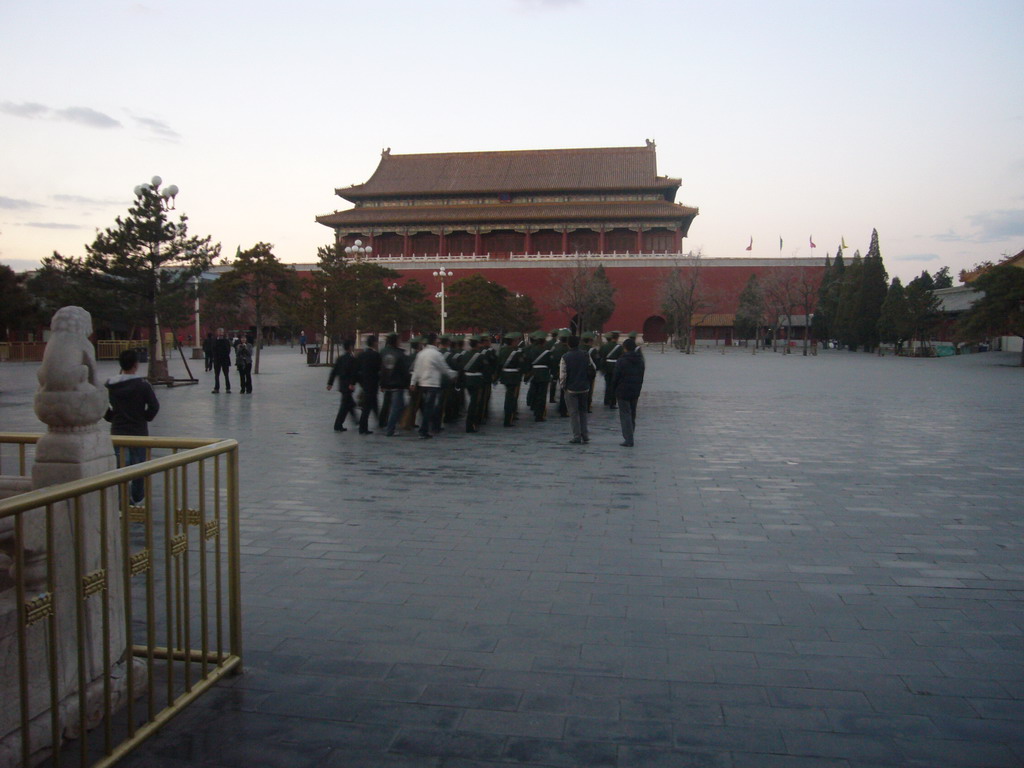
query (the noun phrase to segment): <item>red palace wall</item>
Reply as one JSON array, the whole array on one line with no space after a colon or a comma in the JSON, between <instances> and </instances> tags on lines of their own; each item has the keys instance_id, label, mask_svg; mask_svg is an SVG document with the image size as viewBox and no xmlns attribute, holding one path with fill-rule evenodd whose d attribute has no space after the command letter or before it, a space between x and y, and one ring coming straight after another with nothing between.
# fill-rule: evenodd
<instances>
[{"instance_id":1,"label":"red palace wall","mask_svg":"<svg viewBox=\"0 0 1024 768\"><path fill-rule=\"evenodd\" d=\"M431 274L442 267L455 274L445 282L447 286L460 279L478 274L505 287L511 291L529 295L534 301L541 316L543 330L568 326L572 317L557 306L556 296L567 271L577 268L578 262L575 258L521 258L515 259L456 259L419 261L383 258L376 261L401 273L399 280L414 278L426 286L429 296L440 290L440 281ZM674 268L688 269L685 260L676 258L635 256L631 257L589 259L588 265L602 265L614 289L615 312L604 328L641 333L648 318L663 316L661 310L663 286ZM731 314L736 312L740 294L753 273L763 283L777 273L809 271L816 284L824 272L823 259L740 259L703 259L700 265L703 293L711 302L709 313Z\"/></svg>"}]
</instances>

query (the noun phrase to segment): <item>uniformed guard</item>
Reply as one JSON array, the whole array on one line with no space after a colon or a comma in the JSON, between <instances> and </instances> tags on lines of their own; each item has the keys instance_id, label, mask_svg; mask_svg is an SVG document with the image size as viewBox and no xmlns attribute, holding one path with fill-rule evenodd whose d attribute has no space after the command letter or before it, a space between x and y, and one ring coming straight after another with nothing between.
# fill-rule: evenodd
<instances>
[{"instance_id":1,"label":"uniformed guard","mask_svg":"<svg viewBox=\"0 0 1024 768\"><path fill-rule=\"evenodd\" d=\"M556 343L551 347L550 364L552 371L552 379L549 389L549 403L558 403L558 415L567 418L568 412L563 393L559 393L558 381L559 377L558 372L561 358L569 349L567 341L571 334L569 329L563 328L558 330Z\"/></svg>"},{"instance_id":2,"label":"uniformed guard","mask_svg":"<svg viewBox=\"0 0 1024 768\"><path fill-rule=\"evenodd\" d=\"M503 427L513 427L517 416L519 390L522 382L524 357L523 350L517 345L521 335L517 332L507 332L503 338L503 344L497 354L497 380L505 387L505 393L503 411Z\"/></svg>"},{"instance_id":3,"label":"uniformed guard","mask_svg":"<svg viewBox=\"0 0 1024 768\"><path fill-rule=\"evenodd\" d=\"M587 412L592 414L592 403L597 371L601 369L601 363L599 350L593 344L595 333L587 331L582 334L581 339L581 347L590 360L592 365L588 368L589 384L589 389L587 401Z\"/></svg>"},{"instance_id":4,"label":"uniformed guard","mask_svg":"<svg viewBox=\"0 0 1024 768\"><path fill-rule=\"evenodd\" d=\"M445 423L451 423L457 422L465 412L466 395L465 386L465 379L462 373L462 367L467 359L466 337L462 335L453 335L451 341L451 351L449 357L449 366L458 374L455 380L455 386L448 400L448 408L445 414Z\"/></svg>"},{"instance_id":5,"label":"uniformed guard","mask_svg":"<svg viewBox=\"0 0 1024 768\"><path fill-rule=\"evenodd\" d=\"M412 391L399 425L402 430L410 430L416 427L417 414L419 413L421 404L421 393L418 387ZM409 370L411 371L415 362L415 358L422 346L423 341L423 337L419 336L415 336L410 338L409 342L410 346L408 365Z\"/></svg>"},{"instance_id":6,"label":"uniformed guard","mask_svg":"<svg viewBox=\"0 0 1024 768\"><path fill-rule=\"evenodd\" d=\"M527 376L530 384L527 396L527 404L534 413L534 421L546 421L547 392L551 377L550 365L547 359L550 355L550 349L545 349L545 340L546 334L542 331L536 331L531 335L532 345L525 351L526 363L528 369Z\"/></svg>"},{"instance_id":7,"label":"uniformed guard","mask_svg":"<svg viewBox=\"0 0 1024 768\"><path fill-rule=\"evenodd\" d=\"M461 368L465 391L467 392L469 400L466 410L465 425L466 433L478 433L481 419L482 392L485 386L491 386L484 379L485 365L478 336L469 336L468 341L468 348L465 353Z\"/></svg>"},{"instance_id":8,"label":"uniformed guard","mask_svg":"<svg viewBox=\"0 0 1024 768\"><path fill-rule=\"evenodd\" d=\"M484 379L485 385L482 391L482 397L480 423L487 424L489 415L492 389L496 380L497 366L497 351L493 348L491 335L483 332L480 336L480 350L483 358L484 370Z\"/></svg>"},{"instance_id":9,"label":"uniformed guard","mask_svg":"<svg viewBox=\"0 0 1024 768\"><path fill-rule=\"evenodd\" d=\"M615 396L612 387L612 378L616 362L622 353L622 347L619 341L620 332L612 331L606 334L607 341L601 348L602 371L605 383L604 400L604 405L612 409L617 409Z\"/></svg>"}]
</instances>

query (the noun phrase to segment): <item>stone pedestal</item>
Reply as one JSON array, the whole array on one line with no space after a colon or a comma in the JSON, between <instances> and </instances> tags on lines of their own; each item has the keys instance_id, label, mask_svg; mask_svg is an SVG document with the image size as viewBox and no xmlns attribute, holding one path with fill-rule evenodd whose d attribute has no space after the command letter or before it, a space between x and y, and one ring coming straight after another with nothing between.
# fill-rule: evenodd
<instances>
[{"instance_id":1,"label":"stone pedestal","mask_svg":"<svg viewBox=\"0 0 1024 768\"><path fill-rule=\"evenodd\" d=\"M49 525L44 509L24 514L21 547L26 569L0 582L0 607L0 655L7 678L0 702L0 768L21 764L21 707L17 681L18 649L14 579L23 580L27 603L46 606L42 617L28 625L29 712L32 750L28 765L44 758L55 746L51 727L50 662L55 661L60 729L56 740L80 736L82 721L79 693L79 650L83 652L86 693L85 728L93 728L103 719L103 682L108 669L116 708L126 701L125 664L130 662L125 626L121 534L117 495L112 488L107 493L105 521L99 492L82 496L77 512L72 501L54 505ZM89 477L116 468L110 436L100 421L107 408L107 391L96 379L95 357L88 339L92 318L79 307L64 307L53 318L50 338L39 373L40 387L35 399L35 411L49 431L38 441L30 486L35 489ZM9 570L15 569L13 521L0 531L0 545L6 552ZM85 591L84 619L79 627L77 602L81 590ZM0 490L18 491L19 480L0 481ZM49 623L56 627L56 647L50 645ZM104 657L104 629L109 640L109 653ZM110 611L104 616L104 595Z\"/></svg>"}]
</instances>

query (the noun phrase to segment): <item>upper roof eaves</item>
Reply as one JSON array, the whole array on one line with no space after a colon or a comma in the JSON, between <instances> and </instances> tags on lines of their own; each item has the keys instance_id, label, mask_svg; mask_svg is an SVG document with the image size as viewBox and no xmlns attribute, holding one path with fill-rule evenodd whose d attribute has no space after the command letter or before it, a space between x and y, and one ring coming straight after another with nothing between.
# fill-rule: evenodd
<instances>
[{"instance_id":1,"label":"upper roof eaves","mask_svg":"<svg viewBox=\"0 0 1024 768\"><path fill-rule=\"evenodd\" d=\"M353 202L368 198L404 196L534 192L616 190L633 189L677 189L681 180L656 176L656 151L653 146L641 147L532 150L395 155L386 149L375 172L366 183L336 190L336 194Z\"/></svg>"}]
</instances>

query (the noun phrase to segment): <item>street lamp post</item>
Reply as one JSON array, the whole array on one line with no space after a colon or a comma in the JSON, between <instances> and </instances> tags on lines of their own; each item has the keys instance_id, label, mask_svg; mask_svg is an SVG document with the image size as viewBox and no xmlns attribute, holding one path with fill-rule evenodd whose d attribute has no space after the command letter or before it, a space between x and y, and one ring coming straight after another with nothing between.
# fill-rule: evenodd
<instances>
[{"instance_id":1,"label":"street lamp post","mask_svg":"<svg viewBox=\"0 0 1024 768\"><path fill-rule=\"evenodd\" d=\"M155 341L153 358L149 363L149 379L156 381L168 380L167 362L165 358L158 308L154 305ZM133 189L136 196L142 198L148 188L157 193L162 212L175 209L175 199L180 189L175 185L169 185L161 190L162 178L158 176L153 176L149 184L140 184ZM157 266L155 296L159 295L161 271L159 256L160 241L156 240L153 244L154 262Z\"/></svg>"},{"instance_id":2,"label":"street lamp post","mask_svg":"<svg viewBox=\"0 0 1024 768\"><path fill-rule=\"evenodd\" d=\"M357 238L351 246L347 246L344 250L345 254L359 262L364 258L367 258L372 255L373 249L371 245L363 246L362 241ZM360 329L356 327L355 334L355 339L356 347L360 348ZM356 315L358 323L358 291L357 289L356 304Z\"/></svg>"},{"instance_id":3,"label":"street lamp post","mask_svg":"<svg viewBox=\"0 0 1024 768\"><path fill-rule=\"evenodd\" d=\"M398 306L398 296L396 292L399 287L400 287L398 283L393 283L386 287L395 302L395 315L393 319L393 332L397 334L398 332L397 326Z\"/></svg>"},{"instance_id":4,"label":"street lamp post","mask_svg":"<svg viewBox=\"0 0 1024 768\"><path fill-rule=\"evenodd\" d=\"M200 306L199 295L200 279L198 275L193 278L193 283L195 291L194 300L194 315L195 331L194 340L193 359L200 359L203 354L199 354L202 347L200 315Z\"/></svg>"},{"instance_id":5,"label":"street lamp post","mask_svg":"<svg viewBox=\"0 0 1024 768\"><path fill-rule=\"evenodd\" d=\"M442 269L432 272L433 276L440 279L441 290L437 295L440 299L440 330L443 335L445 332L446 313L445 304L446 295L445 288L445 279L453 276L453 271Z\"/></svg>"}]
</instances>

